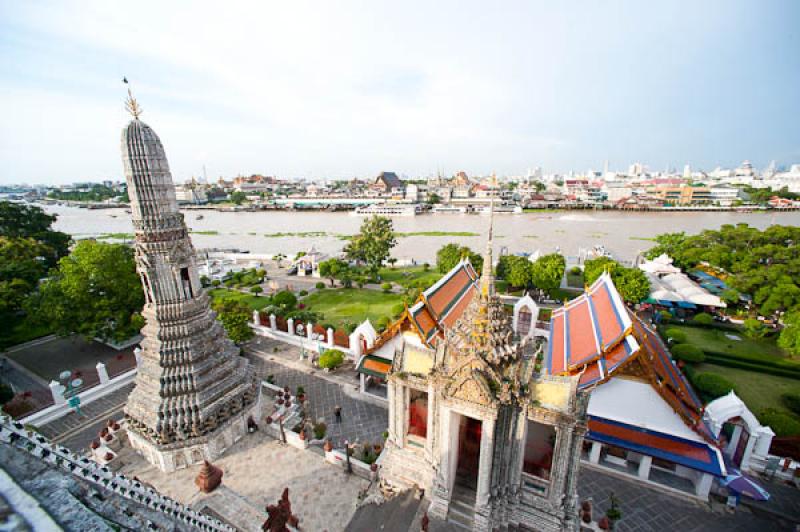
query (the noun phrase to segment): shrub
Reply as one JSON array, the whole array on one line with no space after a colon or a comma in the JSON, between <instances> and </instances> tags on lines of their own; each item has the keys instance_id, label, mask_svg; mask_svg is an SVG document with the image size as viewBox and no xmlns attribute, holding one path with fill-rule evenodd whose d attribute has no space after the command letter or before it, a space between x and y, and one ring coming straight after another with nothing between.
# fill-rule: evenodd
<instances>
[{"instance_id":1,"label":"shrub","mask_svg":"<svg viewBox=\"0 0 800 532\"><path fill-rule=\"evenodd\" d=\"M672 315L669 311L663 310L659 310L659 314L661 317L661 321L664 323L669 323L671 320L673 316Z\"/></svg>"},{"instance_id":2,"label":"shrub","mask_svg":"<svg viewBox=\"0 0 800 532\"><path fill-rule=\"evenodd\" d=\"M222 284L220 280L219 279L215 279L211 281L211 285L214 287L218 287Z\"/></svg>"},{"instance_id":3,"label":"shrub","mask_svg":"<svg viewBox=\"0 0 800 532\"><path fill-rule=\"evenodd\" d=\"M392 307L391 311L393 316L398 316L403 313L405 309L405 305L402 303L397 303Z\"/></svg>"},{"instance_id":4,"label":"shrub","mask_svg":"<svg viewBox=\"0 0 800 532\"><path fill-rule=\"evenodd\" d=\"M321 422L313 425L313 431L315 439L319 440L323 439L327 431L327 427L325 423Z\"/></svg>"},{"instance_id":5,"label":"shrub","mask_svg":"<svg viewBox=\"0 0 800 532\"><path fill-rule=\"evenodd\" d=\"M686 343L687 338L686 334L682 331L674 327L666 329L664 335L674 343L679 344Z\"/></svg>"},{"instance_id":6,"label":"shrub","mask_svg":"<svg viewBox=\"0 0 800 532\"><path fill-rule=\"evenodd\" d=\"M777 410L773 408L767 408L758 417L759 421L764 425L769 426L775 433L779 437L787 437L800 435L800 421L788 414Z\"/></svg>"},{"instance_id":7,"label":"shrub","mask_svg":"<svg viewBox=\"0 0 800 532\"><path fill-rule=\"evenodd\" d=\"M709 313L701 312L694 316L693 319L694 322L703 325L711 325L713 322L713 318Z\"/></svg>"},{"instance_id":8,"label":"shrub","mask_svg":"<svg viewBox=\"0 0 800 532\"><path fill-rule=\"evenodd\" d=\"M388 282L384 282L383 284L382 282L381 288L384 293L388 293L391 292L392 286L392 284Z\"/></svg>"},{"instance_id":9,"label":"shrub","mask_svg":"<svg viewBox=\"0 0 800 532\"><path fill-rule=\"evenodd\" d=\"M315 288L318 290L322 290L325 288L325 284L322 282L318 282L315 284Z\"/></svg>"},{"instance_id":10,"label":"shrub","mask_svg":"<svg viewBox=\"0 0 800 532\"><path fill-rule=\"evenodd\" d=\"M686 362L697 363L703 362L705 358L703 351L699 348L693 345L684 343L673 346L671 350L673 357Z\"/></svg>"},{"instance_id":11,"label":"shrub","mask_svg":"<svg viewBox=\"0 0 800 532\"><path fill-rule=\"evenodd\" d=\"M796 393L786 393L781 396L782 401L786 407L794 413L800 416L800 394Z\"/></svg>"},{"instance_id":12,"label":"shrub","mask_svg":"<svg viewBox=\"0 0 800 532\"><path fill-rule=\"evenodd\" d=\"M291 310L296 306L297 302L297 298L292 292L287 290L283 290L274 295L272 299L274 305L286 310Z\"/></svg>"},{"instance_id":13,"label":"shrub","mask_svg":"<svg viewBox=\"0 0 800 532\"><path fill-rule=\"evenodd\" d=\"M257 285L250 287L250 292L255 294L259 294L263 292L263 290L261 286Z\"/></svg>"},{"instance_id":14,"label":"shrub","mask_svg":"<svg viewBox=\"0 0 800 532\"><path fill-rule=\"evenodd\" d=\"M428 272L430 268L430 264L426 262L424 263L423 264L423 270L424 272Z\"/></svg>"},{"instance_id":15,"label":"shrub","mask_svg":"<svg viewBox=\"0 0 800 532\"><path fill-rule=\"evenodd\" d=\"M309 294L307 290L300 290L298 294L299 294L299 296L303 297Z\"/></svg>"},{"instance_id":16,"label":"shrub","mask_svg":"<svg viewBox=\"0 0 800 532\"><path fill-rule=\"evenodd\" d=\"M304 395L305 393L304 387L302 386L297 386L296 393L297 396Z\"/></svg>"},{"instance_id":17,"label":"shrub","mask_svg":"<svg viewBox=\"0 0 800 532\"><path fill-rule=\"evenodd\" d=\"M340 365L344 362L344 353L338 350L326 350L319 358L319 366L322 368L334 369Z\"/></svg>"},{"instance_id":18,"label":"shrub","mask_svg":"<svg viewBox=\"0 0 800 532\"><path fill-rule=\"evenodd\" d=\"M210 278L204 275L202 276L200 276L200 281L202 286L205 287L209 286L210 282Z\"/></svg>"},{"instance_id":19,"label":"shrub","mask_svg":"<svg viewBox=\"0 0 800 532\"><path fill-rule=\"evenodd\" d=\"M581 268L577 266L574 267L570 269L570 274L574 276L580 275L582 272Z\"/></svg>"},{"instance_id":20,"label":"shrub","mask_svg":"<svg viewBox=\"0 0 800 532\"><path fill-rule=\"evenodd\" d=\"M712 399L723 396L727 394L734 389L734 385L728 380L720 375L712 373L700 373L695 376L694 381L695 387L703 394Z\"/></svg>"},{"instance_id":21,"label":"shrub","mask_svg":"<svg viewBox=\"0 0 800 532\"><path fill-rule=\"evenodd\" d=\"M764 337L767 333L768 329L765 324L758 320L750 318L745 320L743 325L744 329L746 335L751 338L756 339Z\"/></svg>"}]
</instances>

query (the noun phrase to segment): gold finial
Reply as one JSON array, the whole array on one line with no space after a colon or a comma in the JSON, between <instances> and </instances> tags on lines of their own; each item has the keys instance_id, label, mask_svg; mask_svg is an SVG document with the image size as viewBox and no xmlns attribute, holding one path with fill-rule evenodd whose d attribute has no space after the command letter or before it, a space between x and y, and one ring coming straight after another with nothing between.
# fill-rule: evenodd
<instances>
[{"instance_id":1,"label":"gold finial","mask_svg":"<svg viewBox=\"0 0 800 532\"><path fill-rule=\"evenodd\" d=\"M128 98L125 103L126 110L134 117L134 119L138 120L143 111L136 100L132 95L131 89L129 85L127 90L128 94ZM122 81L127 85L130 84L125 76Z\"/></svg>"}]
</instances>

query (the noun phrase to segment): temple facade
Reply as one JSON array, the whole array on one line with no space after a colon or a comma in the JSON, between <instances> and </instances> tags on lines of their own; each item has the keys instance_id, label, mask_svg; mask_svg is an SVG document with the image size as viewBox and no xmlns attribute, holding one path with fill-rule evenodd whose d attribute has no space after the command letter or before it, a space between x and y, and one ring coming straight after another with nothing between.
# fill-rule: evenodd
<instances>
[{"instance_id":1,"label":"temple facade","mask_svg":"<svg viewBox=\"0 0 800 532\"><path fill-rule=\"evenodd\" d=\"M121 150L131 207L135 239L136 265L145 295L142 353L134 388L125 407L125 415L130 443L150 462L165 472L216 458L246 432L246 419L257 411L260 395L249 361L239 355L239 350L227 336L210 308L208 295L200 283L195 262L195 252L175 197L175 190L164 149L156 133L139 119L140 109L133 98L129 97L128 108L134 118L122 131Z\"/></svg>"},{"instance_id":2,"label":"temple facade","mask_svg":"<svg viewBox=\"0 0 800 532\"><path fill-rule=\"evenodd\" d=\"M389 435L380 463L382 481L389 489L421 488L431 500L429 515L475 530L517 529L549 531L578 530L576 490L581 449L586 428L587 393L578 392L578 378L540 375L543 340L533 335L519 335L496 295L492 278L491 233L482 275L478 279L469 263L463 263L431 292L422 305L414 305L381 341L372 357L388 345L394 350L388 371Z\"/></svg>"}]
</instances>

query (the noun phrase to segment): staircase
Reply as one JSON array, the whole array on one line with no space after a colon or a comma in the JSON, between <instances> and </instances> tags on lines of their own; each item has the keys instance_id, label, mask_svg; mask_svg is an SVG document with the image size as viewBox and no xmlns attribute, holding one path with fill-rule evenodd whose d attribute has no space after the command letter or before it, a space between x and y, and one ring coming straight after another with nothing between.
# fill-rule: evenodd
<instances>
[{"instance_id":1,"label":"staircase","mask_svg":"<svg viewBox=\"0 0 800 532\"><path fill-rule=\"evenodd\" d=\"M457 527L467 530L472 530L474 518L474 508L476 500L476 492L470 488L455 484L448 511L447 521Z\"/></svg>"},{"instance_id":2,"label":"staircase","mask_svg":"<svg viewBox=\"0 0 800 532\"><path fill-rule=\"evenodd\" d=\"M381 479L383 484L390 486L396 491L400 491L417 486L423 488L433 485L433 474L431 466L420 453L414 452L408 449L401 449L391 446L386 449L379 462L381 469Z\"/></svg>"}]
</instances>

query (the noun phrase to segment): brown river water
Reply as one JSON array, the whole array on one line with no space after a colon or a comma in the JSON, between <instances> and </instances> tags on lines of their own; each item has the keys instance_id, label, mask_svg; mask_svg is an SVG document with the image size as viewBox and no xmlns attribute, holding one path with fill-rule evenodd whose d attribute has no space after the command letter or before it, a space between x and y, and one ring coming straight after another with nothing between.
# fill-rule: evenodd
<instances>
[{"instance_id":1,"label":"brown river water","mask_svg":"<svg viewBox=\"0 0 800 532\"><path fill-rule=\"evenodd\" d=\"M684 231L691 234L707 229L715 229L724 224L745 223L763 229L773 224L800 225L800 212L678 212L674 213L603 211L545 211L535 213L495 215L494 237L495 253L503 246L511 253L540 251L547 254L558 249L567 256L578 255L579 249L601 244L619 260L632 261L637 254L653 245L648 239L665 232ZM350 213L274 211L248 212L221 212L210 210L183 210L187 225L195 232L192 236L195 248L235 248L256 253L283 253L290 256L313 245L319 250L329 253L338 252L347 243L336 235L356 234L363 219ZM402 260L434 261L436 252L444 243L455 242L483 251L488 227L488 216L472 214L425 214L412 217L393 217L395 232L473 232L479 236L409 236L399 238L392 255ZM94 237L112 233L132 233L131 217L122 209L91 210L56 205L44 207L48 212L59 215L55 227L76 237ZM277 233L290 234L283 236L264 236ZM313 235L300 235L296 233L318 233ZM200 234L196 232L213 232L217 234Z\"/></svg>"}]
</instances>

